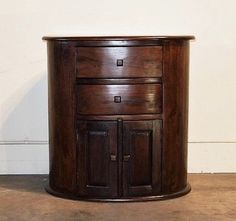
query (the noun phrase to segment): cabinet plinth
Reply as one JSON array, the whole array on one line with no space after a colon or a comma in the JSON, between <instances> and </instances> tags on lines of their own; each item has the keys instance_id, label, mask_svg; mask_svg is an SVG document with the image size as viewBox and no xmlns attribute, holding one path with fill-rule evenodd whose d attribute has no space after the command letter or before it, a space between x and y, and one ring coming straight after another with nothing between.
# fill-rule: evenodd
<instances>
[{"instance_id":1,"label":"cabinet plinth","mask_svg":"<svg viewBox=\"0 0 236 221\"><path fill-rule=\"evenodd\" d=\"M190 191L190 186L187 182L187 140L188 118L188 74L189 52L189 40L194 39L194 36L139 36L131 36L129 37L43 37L47 40L48 56L49 114L49 147L50 165L49 180L46 189L51 194L62 197L74 199L104 201L137 201L167 199L184 195Z\"/></svg>"}]
</instances>

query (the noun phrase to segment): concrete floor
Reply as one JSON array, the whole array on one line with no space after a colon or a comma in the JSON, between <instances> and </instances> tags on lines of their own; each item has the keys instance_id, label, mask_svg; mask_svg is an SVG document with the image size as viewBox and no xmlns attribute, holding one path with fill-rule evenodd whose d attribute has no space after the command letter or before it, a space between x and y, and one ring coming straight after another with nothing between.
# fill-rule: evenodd
<instances>
[{"instance_id":1,"label":"concrete floor","mask_svg":"<svg viewBox=\"0 0 236 221\"><path fill-rule=\"evenodd\" d=\"M128 221L153 221L175 221L179 220L184 221L236 221L236 174L220 174L216 175L206 174L193 174L189 176L189 181L192 186L192 192L185 196L170 200L162 201L131 203L104 203L84 202L68 200L57 198L45 193L42 183L46 176L0 176L0 221L39 221L107 221L105 220L113 221L117 220Z\"/></svg>"}]
</instances>

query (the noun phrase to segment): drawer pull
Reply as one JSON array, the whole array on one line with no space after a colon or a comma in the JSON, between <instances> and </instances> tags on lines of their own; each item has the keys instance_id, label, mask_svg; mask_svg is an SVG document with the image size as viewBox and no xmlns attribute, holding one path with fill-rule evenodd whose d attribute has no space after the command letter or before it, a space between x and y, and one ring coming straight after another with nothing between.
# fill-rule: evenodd
<instances>
[{"instance_id":1,"label":"drawer pull","mask_svg":"<svg viewBox=\"0 0 236 221\"><path fill-rule=\"evenodd\" d=\"M131 155L124 155L123 157L123 161L127 162L128 160L129 162L130 156Z\"/></svg>"},{"instance_id":2,"label":"drawer pull","mask_svg":"<svg viewBox=\"0 0 236 221\"><path fill-rule=\"evenodd\" d=\"M117 156L112 154L113 155L110 155L111 162L112 161L116 161L117 160Z\"/></svg>"},{"instance_id":3,"label":"drawer pull","mask_svg":"<svg viewBox=\"0 0 236 221\"><path fill-rule=\"evenodd\" d=\"M114 96L114 102L117 103L121 103L121 96Z\"/></svg>"},{"instance_id":4,"label":"drawer pull","mask_svg":"<svg viewBox=\"0 0 236 221\"><path fill-rule=\"evenodd\" d=\"M117 66L123 66L123 60L121 59L117 59Z\"/></svg>"}]
</instances>

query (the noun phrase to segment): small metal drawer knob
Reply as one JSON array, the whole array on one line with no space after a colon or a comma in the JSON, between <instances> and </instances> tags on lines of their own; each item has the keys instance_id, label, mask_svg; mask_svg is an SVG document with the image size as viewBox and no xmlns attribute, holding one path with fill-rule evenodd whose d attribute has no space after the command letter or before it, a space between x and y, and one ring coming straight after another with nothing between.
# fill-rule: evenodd
<instances>
[{"instance_id":1,"label":"small metal drawer knob","mask_svg":"<svg viewBox=\"0 0 236 221\"><path fill-rule=\"evenodd\" d=\"M123 66L123 60L121 59L117 59L117 66Z\"/></svg>"},{"instance_id":2,"label":"small metal drawer knob","mask_svg":"<svg viewBox=\"0 0 236 221\"><path fill-rule=\"evenodd\" d=\"M114 96L114 102L117 103L121 103L121 96Z\"/></svg>"},{"instance_id":3,"label":"small metal drawer knob","mask_svg":"<svg viewBox=\"0 0 236 221\"><path fill-rule=\"evenodd\" d=\"M110 157L111 161L116 161L117 160L117 156L113 154L111 154Z\"/></svg>"},{"instance_id":4,"label":"small metal drawer knob","mask_svg":"<svg viewBox=\"0 0 236 221\"><path fill-rule=\"evenodd\" d=\"M131 155L124 155L123 157L123 161L127 162L128 160L129 162L130 156Z\"/></svg>"}]
</instances>

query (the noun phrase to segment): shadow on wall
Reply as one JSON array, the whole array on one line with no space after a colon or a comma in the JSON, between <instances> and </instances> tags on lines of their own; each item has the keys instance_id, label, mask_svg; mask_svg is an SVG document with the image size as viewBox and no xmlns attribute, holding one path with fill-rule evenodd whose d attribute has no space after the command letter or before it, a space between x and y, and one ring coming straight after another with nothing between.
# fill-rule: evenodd
<instances>
[{"instance_id":1,"label":"shadow on wall","mask_svg":"<svg viewBox=\"0 0 236 221\"><path fill-rule=\"evenodd\" d=\"M30 81L25 84L23 88L15 92L15 94L7 100L8 110L2 123L0 131L0 139L3 155L0 159L5 163L1 164L0 173L45 173L48 169L47 161L48 161L47 145L48 141L48 116L47 112L48 104L47 76L46 71L39 75L40 79ZM21 95L22 91L26 91L23 96ZM27 91L26 89L28 85L29 89Z\"/></svg>"}]
</instances>

